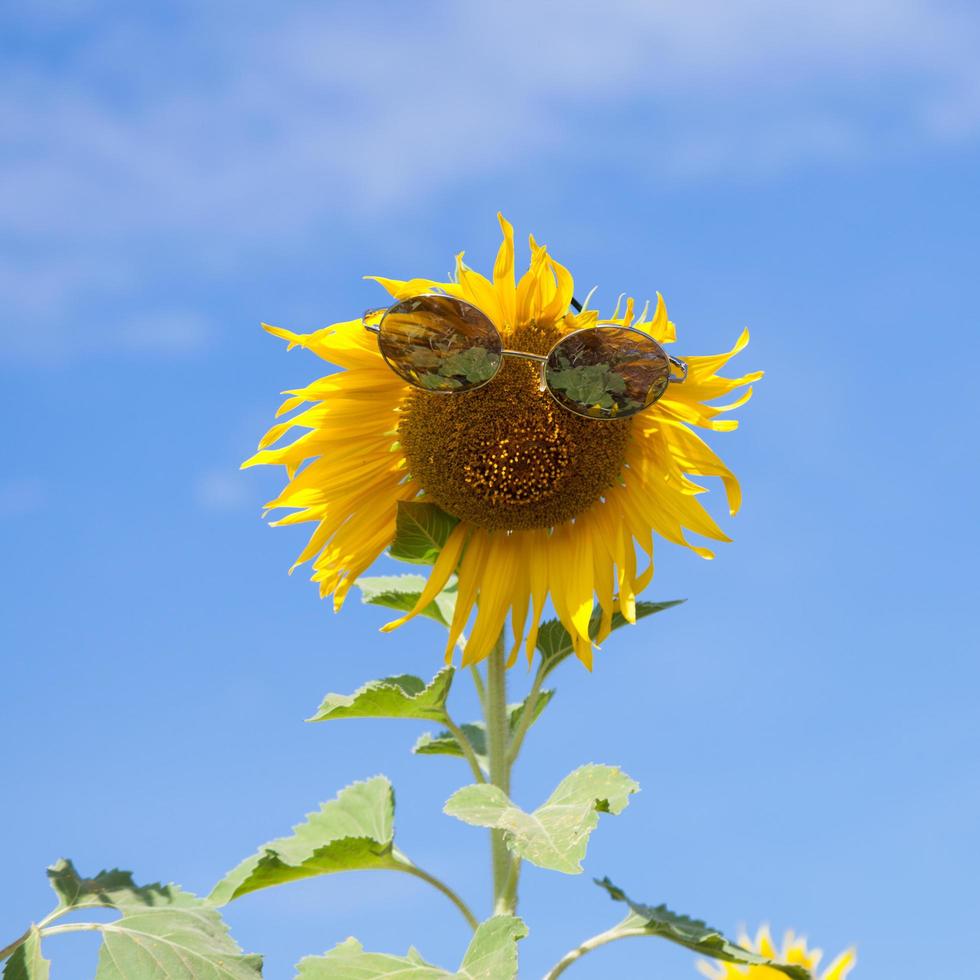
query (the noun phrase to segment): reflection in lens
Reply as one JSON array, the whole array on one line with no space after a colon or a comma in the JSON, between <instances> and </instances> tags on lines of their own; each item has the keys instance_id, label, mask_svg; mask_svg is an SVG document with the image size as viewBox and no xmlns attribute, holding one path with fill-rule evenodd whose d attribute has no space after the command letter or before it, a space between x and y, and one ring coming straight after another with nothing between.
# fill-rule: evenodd
<instances>
[{"instance_id":1,"label":"reflection in lens","mask_svg":"<svg viewBox=\"0 0 980 980\"><path fill-rule=\"evenodd\" d=\"M412 385L433 392L461 392L480 387L494 377L500 367L502 346L499 335L490 320L472 305L453 297L434 295L413 298L399 302L386 313L380 325L379 346L384 358L395 372Z\"/></svg>"},{"instance_id":2,"label":"reflection in lens","mask_svg":"<svg viewBox=\"0 0 980 980\"><path fill-rule=\"evenodd\" d=\"M653 339L634 329L615 326L598 326L574 332L558 343L549 354L545 367L545 378L548 388L559 403L575 413L598 419L624 418L648 407L662 396L667 387L670 374L670 363L665 352Z\"/></svg>"}]
</instances>

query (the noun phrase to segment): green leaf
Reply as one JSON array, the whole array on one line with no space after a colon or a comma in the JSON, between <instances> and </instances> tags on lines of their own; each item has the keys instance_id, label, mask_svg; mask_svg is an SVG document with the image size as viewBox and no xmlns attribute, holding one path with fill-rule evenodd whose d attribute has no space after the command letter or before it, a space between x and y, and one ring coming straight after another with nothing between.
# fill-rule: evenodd
<instances>
[{"instance_id":1,"label":"green leaf","mask_svg":"<svg viewBox=\"0 0 980 980\"><path fill-rule=\"evenodd\" d=\"M66 911L102 907L116 909L122 916L113 922L90 923L90 927L102 934L102 940L95 980L256 980L261 977L262 957L242 954L213 905L171 884L136 885L130 872L118 870L104 871L92 878L82 878L69 860L61 860L48 869L49 878L59 898L59 910ZM27 978L48 976L44 972L37 974L26 973ZM23 980L15 972L12 980Z\"/></svg>"},{"instance_id":2,"label":"green leaf","mask_svg":"<svg viewBox=\"0 0 980 980\"><path fill-rule=\"evenodd\" d=\"M486 783L465 787L452 795L444 808L446 813L470 824L504 830L509 849L518 856L540 867L572 874L580 873L590 834L597 824L600 812L618 814L624 809L631 794L639 790L639 785L616 767L591 764L578 768L563 780L545 803L531 814L520 809L497 787Z\"/></svg>"},{"instance_id":3,"label":"green leaf","mask_svg":"<svg viewBox=\"0 0 980 980\"><path fill-rule=\"evenodd\" d=\"M530 724L533 725L555 695L555 689L539 690L534 706ZM508 705L509 723L511 734L515 731L519 725L526 709L529 697L516 704Z\"/></svg>"},{"instance_id":4,"label":"green leaf","mask_svg":"<svg viewBox=\"0 0 980 980\"><path fill-rule=\"evenodd\" d=\"M257 980L261 977L262 957L255 955L244 955L231 937L218 912L206 903L195 900L194 907L126 906L122 918L99 926L103 938L95 980L234 980Z\"/></svg>"},{"instance_id":5,"label":"green leaf","mask_svg":"<svg viewBox=\"0 0 980 980\"><path fill-rule=\"evenodd\" d=\"M365 952L360 942L351 937L322 956L304 958L299 962L297 980L379 980L396 976L410 980L513 980L517 974L517 941L527 935L527 929L520 919L510 916L496 916L481 924L474 934L458 971L453 972L428 964L413 947L403 956Z\"/></svg>"},{"instance_id":6,"label":"green leaf","mask_svg":"<svg viewBox=\"0 0 980 980\"><path fill-rule=\"evenodd\" d=\"M294 828L292 835L271 841L228 873L212 890L210 899L219 906L255 890L309 877L349 870L411 867L410 863L393 848L394 793L386 777L378 776L366 781L353 783Z\"/></svg>"},{"instance_id":7,"label":"green leaf","mask_svg":"<svg viewBox=\"0 0 980 980\"><path fill-rule=\"evenodd\" d=\"M654 907L633 902L626 894L606 878L595 882L607 891L614 900L626 902L632 913L616 928L628 931L642 929L649 934L667 939L703 955L724 961L743 965L768 967L781 972L795 980L811 980L811 973L801 966L781 964L737 945L726 939L722 933L708 926L703 921L671 912L664 904Z\"/></svg>"},{"instance_id":8,"label":"green leaf","mask_svg":"<svg viewBox=\"0 0 980 980\"><path fill-rule=\"evenodd\" d=\"M320 956L305 956L298 964L297 980L374 980L378 978L403 977L407 980L445 980L454 974L425 962L413 946L404 957L390 954L365 952L361 943L352 937Z\"/></svg>"},{"instance_id":9,"label":"green leaf","mask_svg":"<svg viewBox=\"0 0 980 980\"><path fill-rule=\"evenodd\" d=\"M463 980L510 980L517 976L518 965L517 942L528 934L527 928L521 919L513 916L494 916L481 924L474 934L465 954L462 964L456 976Z\"/></svg>"},{"instance_id":10,"label":"green leaf","mask_svg":"<svg viewBox=\"0 0 980 980\"><path fill-rule=\"evenodd\" d=\"M559 620L553 619L542 623L539 629L536 646L542 657L544 676L548 675L562 662L574 653L574 649L571 637ZM659 602L636 601L635 612L637 620L681 604L687 600L671 600ZM597 635L601 619L601 610L595 609L590 622L590 634L593 638ZM613 632L629 623L619 612L614 612L611 625Z\"/></svg>"},{"instance_id":11,"label":"green leaf","mask_svg":"<svg viewBox=\"0 0 980 980\"><path fill-rule=\"evenodd\" d=\"M49 880L59 899L58 909L63 910L96 907L126 907L191 905L199 901L175 885L165 885L154 883L140 886L135 884L131 872L117 869L103 870L93 878L81 878L70 860L61 859L47 869Z\"/></svg>"},{"instance_id":12,"label":"green leaf","mask_svg":"<svg viewBox=\"0 0 980 980\"><path fill-rule=\"evenodd\" d=\"M428 732L422 734L411 749L413 753L423 755L439 755L464 757L464 753L455 736L447 730L441 730L435 734ZM481 768L488 771L488 753L485 726L484 722L462 723L460 727L470 742Z\"/></svg>"},{"instance_id":13,"label":"green leaf","mask_svg":"<svg viewBox=\"0 0 980 980\"><path fill-rule=\"evenodd\" d=\"M421 679L412 675L401 675L368 682L351 695L327 694L314 716L306 720L313 722L347 718L362 718L366 717L418 719L443 722L446 718L445 706L454 674L453 667L446 667L439 671L428 685Z\"/></svg>"},{"instance_id":14,"label":"green leaf","mask_svg":"<svg viewBox=\"0 0 980 980\"><path fill-rule=\"evenodd\" d=\"M419 575L406 574L397 576L365 577L357 579L355 584L361 590L363 602L397 610L403 612L408 612L414 609L426 585L426 578ZM455 607L456 597L456 581L453 577L442 592L420 613L446 626L451 622Z\"/></svg>"},{"instance_id":15,"label":"green leaf","mask_svg":"<svg viewBox=\"0 0 980 980\"><path fill-rule=\"evenodd\" d=\"M412 750L415 754L430 755L445 755L463 757L463 751L454 735L446 729L435 734L425 733L417 740ZM469 740L480 765L487 772L489 768L485 724L482 722L462 723L461 728ZM527 699L519 703L508 705L509 721L511 733L516 729L524 712ZM533 724L555 694L554 690L545 690L538 693L532 720Z\"/></svg>"},{"instance_id":16,"label":"green leaf","mask_svg":"<svg viewBox=\"0 0 980 980\"><path fill-rule=\"evenodd\" d=\"M420 501L399 501L397 510L395 538L388 552L392 558L415 564L434 564L458 520L447 514L434 504Z\"/></svg>"},{"instance_id":17,"label":"green leaf","mask_svg":"<svg viewBox=\"0 0 980 980\"><path fill-rule=\"evenodd\" d=\"M50 961L44 958L41 951L41 935L36 926L32 926L26 940L21 944L7 960L3 972L3 980L49 980L50 974Z\"/></svg>"}]
</instances>

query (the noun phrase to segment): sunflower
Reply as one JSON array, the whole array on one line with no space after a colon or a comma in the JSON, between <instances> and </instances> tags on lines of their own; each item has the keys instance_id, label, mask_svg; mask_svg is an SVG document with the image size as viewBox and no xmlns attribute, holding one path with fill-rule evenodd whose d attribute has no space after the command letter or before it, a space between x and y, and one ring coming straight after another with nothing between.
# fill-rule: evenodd
<instances>
[{"instance_id":1,"label":"sunflower","mask_svg":"<svg viewBox=\"0 0 980 980\"><path fill-rule=\"evenodd\" d=\"M342 369L288 394L277 417L302 409L270 429L245 465L280 464L286 467L288 484L266 507L291 510L275 524L313 523L316 527L295 565L313 560L313 579L339 610L352 584L394 540L398 503L422 498L459 519L434 565L415 610L383 628L392 629L423 610L456 574L457 599L447 644L447 661L475 607L478 611L463 653L464 665L481 661L495 645L509 614L514 638L509 664L523 642L530 658L547 599L572 638L578 658L591 670L593 647L609 635L614 611L633 623L636 598L653 577L653 533L711 559L712 551L687 539L687 531L718 541L729 540L696 498L706 489L691 477L720 477L732 515L739 509L740 493L736 478L691 427L728 432L738 423L717 417L749 400L751 387L730 405L707 404L761 378L761 372L725 379L717 373L749 341L746 330L727 354L687 357L688 380L672 386L652 408L627 419L596 421L565 411L539 384L539 375L529 362L509 358L492 382L476 391L445 397L411 388L389 369L379 352L376 338L358 318L303 334L263 324L268 331ZM398 300L436 291L463 299L486 313L510 348L544 355L563 334L597 324L596 310L571 311L573 276L530 237L531 265L515 283L513 228L498 214L503 236L490 280L467 266L458 254L454 281L373 279ZM675 342L675 330L659 293L652 316L647 305L637 317L631 298L607 320L646 332L662 345ZM298 428L307 430L285 445L280 440ZM597 631L589 626L597 604L601 612Z\"/></svg>"},{"instance_id":2,"label":"sunflower","mask_svg":"<svg viewBox=\"0 0 980 980\"><path fill-rule=\"evenodd\" d=\"M785 933L781 951L777 949L772 940L768 927L764 926L758 930L754 941L744 933L738 939L740 945L772 960L791 965L799 965L815 972L822 958L822 951L818 949L808 950L805 939L797 936L790 930ZM698 969L711 980L785 980L785 974L766 966L738 966L728 963L698 961ZM856 951L852 947L838 956L834 961L816 980L844 980L856 963Z\"/></svg>"}]
</instances>

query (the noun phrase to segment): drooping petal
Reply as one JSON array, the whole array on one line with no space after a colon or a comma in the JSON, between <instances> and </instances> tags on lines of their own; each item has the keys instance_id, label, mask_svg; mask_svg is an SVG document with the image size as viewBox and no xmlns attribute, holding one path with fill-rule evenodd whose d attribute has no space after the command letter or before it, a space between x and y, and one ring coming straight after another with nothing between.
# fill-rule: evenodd
<instances>
[{"instance_id":1,"label":"drooping petal","mask_svg":"<svg viewBox=\"0 0 980 980\"><path fill-rule=\"evenodd\" d=\"M382 626L382 632L389 632L418 615L431 604L446 585L457 566L470 531L469 527L462 523L453 528L435 563L425 586L413 608L403 616Z\"/></svg>"},{"instance_id":2,"label":"drooping petal","mask_svg":"<svg viewBox=\"0 0 980 980\"><path fill-rule=\"evenodd\" d=\"M488 535L481 529L477 529L471 534L464 551L458 572L457 596L453 619L450 624L449 633L445 654L446 663L451 662L454 647L460 639L462 632L474 609L482 580L488 552ZM465 648L469 648L468 641Z\"/></svg>"},{"instance_id":3,"label":"drooping petal","mask_svg":"<svg viewBox=\"0 0 980 980\"><path fill-rule=\"evenodd\" d=\"M500 636L514 597L513 588L518 565L521 557L514 545L513 537L503 532L485 532L487 544L486 556L480 575L477 614L471 634L465 646L463 656L463 667L483 660L490 652Z\"/></svg>"},{"instance_id":4,"label":"drooping petal","mask_svg":"<svg viewBox=\"0 0 980 980\"><path fill-rule=\"evenodd\" d=\"M522 533L527 545L526 550L532 607L531 625L526 640L526 652L529 663L533 658L540 624L549 592L549 566L546 549L548 534L543 529Z\"/></svg>"}]
</instances>

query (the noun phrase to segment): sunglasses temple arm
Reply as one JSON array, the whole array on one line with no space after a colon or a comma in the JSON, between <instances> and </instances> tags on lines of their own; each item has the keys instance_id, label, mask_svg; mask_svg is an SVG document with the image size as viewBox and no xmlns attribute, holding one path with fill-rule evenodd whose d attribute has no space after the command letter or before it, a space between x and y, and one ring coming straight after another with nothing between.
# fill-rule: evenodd
<instances>
[{"instance_id":1,"label":"sunglasses temple arm","mask_svg":"<svg viewBox=\"0 0 980 980\"><path fill-rule=\"evenodd\" d=\"M369 309L363 313L361 318L363 327L369 331L379 335L380 329L378 325L369 323L368 320L378 317L386 312L388 307Z\"/></svg>"},{"instance_id":2,"label":"sunglasses temple arm","mask_svg":"<svg viewBox=\"0 0 980 980\"><path fill-rule=\"evenodd\" d=\"M688 373L688 367L687 363L671 355L667 355L671 364L679 369L680 375L671 374L668 379L669 382L679 383L686 380Z\"/></svg>"},{"instance_id":3,"label":"sunglasses temple arm","mask_svg":"<svg viewBox=\"0 0 980 980\"><path fill-rule=\"evenodd\" d=\"M573 296L571 299L571 305L575 310L577 312L581 312L583 308L581 303Z\"/></svg>"}]
</instances>

